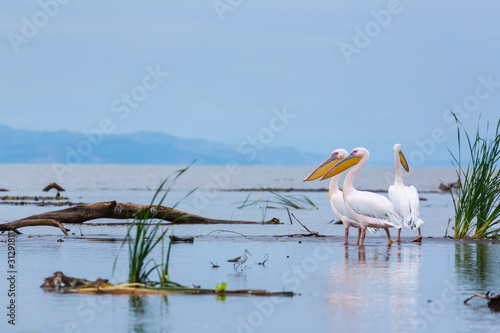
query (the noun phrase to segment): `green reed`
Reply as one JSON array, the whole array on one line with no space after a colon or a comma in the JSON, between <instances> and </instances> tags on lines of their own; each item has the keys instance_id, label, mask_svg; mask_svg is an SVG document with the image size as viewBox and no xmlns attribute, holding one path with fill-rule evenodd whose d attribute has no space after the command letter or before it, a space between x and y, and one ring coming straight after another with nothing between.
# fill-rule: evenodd
<instances>
[{"instance_id":1,"label":"green reed","mask_svg":"<svg viewBox=\"0 0 500 333\"><path fill-rule=\"evenodd\" d=\"M268 190L262 187L258 194L260 195L261 191L266 191L272 195L270 198L263 199L259 198L255 200L250 200L251 191L246 198L241 204L238 208L243 208L255 206L262 202L266 202L266 209L271 208L279 208L286 209L284 208L303 209L313 209L311 208L319 209L307 196L299 194L297 195L288 195L277 193L276 191Z\"/></svg>"},{"instance_id":2,"label":"green reed","mask_svg":"<svg viewBox=\"0 0 500 333\"><path fill-rule=\"evenodd\" d=\"M454 238L472 237L476 238L493 237L500 237L500 174L498 168L498 162L500 158L500 118L497 124L494 136L488 139L488 126L485 137L481 137L478 126L475 137L471 138L456 115L452 113L457 123L458 143L458 158L450 151L461 187L454 193L450 190L453 200L455 213L454 224ZM470 159L465 168L462 164L462 132L464 132Z\"/></svg>"},{"instance_id":3,"label":"green reed","mask_svg":"<svg viewBox=\"0 0 500 333\"><path fill-rule=\"evenodd\" d=\"M126 244L128 245L129 259L129 270L128 283L142 283L159 284L163 286L178 284L169 280L168 273L168 269L171 247L170 239L166 259L164 258L163 243L169 228L162 228L161 223L175 207L186 197L193 193L196 189L192 190L182 199L178 202L166 213L162 216L158 216L158 209L163 203L171 189L170 184L170 176L160 184L147 208L139 210L133 217L134 218L128 229L120 249ZM161 241L162 247L162 258L159 264L152 258L151 253ZM174 172L173 182L175 182L189 167ZM160 281L152 281L149 277L153 271L157 271L159 275ZM114 261L113 271L115 269L118 257ZM180 216L171 222L174 222L184 217Z\"/></svg>"}]
</instances>

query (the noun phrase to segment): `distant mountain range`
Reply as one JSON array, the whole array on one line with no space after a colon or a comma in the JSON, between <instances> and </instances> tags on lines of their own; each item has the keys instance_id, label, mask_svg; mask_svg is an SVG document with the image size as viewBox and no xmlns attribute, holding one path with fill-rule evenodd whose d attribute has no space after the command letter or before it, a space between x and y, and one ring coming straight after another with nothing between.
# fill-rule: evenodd
<instances>
[{"instance_id":1,"label":"distant mountain range","mask_svg":"<svg viewBox=\"0 0 500 333\"><path fill-rule=\"evenodd\" d=\"M236 147L225 144L211 142L199 139L183 139L159 132L140 132L129 134L78 133L60 130L55 132L21 130L8 127L0 124L0 163L52 163L103 164L188 164L197 158L197 164L225 164L229 162L234 162L243 165L316 165L325 158L318 154L303 152L292 148L284 147L280 148L245 142Z\"/></svg>"}]
</instances>

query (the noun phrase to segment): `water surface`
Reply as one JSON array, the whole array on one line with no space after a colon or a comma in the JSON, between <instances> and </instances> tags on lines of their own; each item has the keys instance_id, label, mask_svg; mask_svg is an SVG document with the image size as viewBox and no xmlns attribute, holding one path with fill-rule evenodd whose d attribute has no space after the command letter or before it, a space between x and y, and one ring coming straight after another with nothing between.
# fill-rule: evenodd
<instances>
[{"instance_id":1,"label":"water surface","mask_svg":"<svg viewBox=\"0 0 500 333\"><path fill-rule=\"evenodd\" d=\"M328 236L323 238L279 238L274 236L307 232L297 223L290 224L286 211L256 207L237 210L237 203L245 199L248 192L223 192L216 188L278 187L283 188L325 188L327 183L302 183L302 178L310 172L309 168L246 167L224 179L227 168L223 167L194 167L181 177L168 197L168 204L175 202L193 187L200 187L199 195L181 202L180 208L213 218L259 220L278 217L282 225L200 225L171 227L169 231L179 235L197 236L194 244L174 244L169 276L182 284L212 288L225 281L230 289L246 288L293 291L301 295L292 298L230 297L220 301L214 296L156 296L140 297L118 296L66 295L47 292L39 288L44 278L59 270L68 275L90 279L109 278L114 282L125 281L127 269L127 255L118 242L105 239L124 237L126 227L119 225L96 225L111 219L67 226L75 235L64 236L57 228L39 227L20 229L25 233L16 237L18 264L17 325L13 328L3 319L0 323L1 332L172 332L245 332L308 331L315 332L338 331L368 332L479 331L499 331L500 313L491 312L484 300L473 300L468 307L462 301L473 293L500 289L500 248L498 242L456 241L442 238L454 210L448 194L433 193L440 179L454 181L453 169L422 169L404 181L416 185L425 201L421 201L424 241L420 244L406 242L387 247L385 236L368 235L364 247L342 245L344 227L327 223L334 219L325 192L304 193L319 206L317 210L294 210L294 214L311 229ZM178 168L154 166L78 166L58 181L51 166L21 165L4 165L0 186L10 190L9 195L42 195L41 189L54 180L68 190L63 193L73 201L92 202L111 200L147 204L161 180ZM0 218L9 221L58 208L50 207L0 205ZM370 189L386 189L392 181L383 179L392 168L366 169L366 177L360 177L357 186ZM226 260L242 254L245 248L252 253L243 271L237 271ZM6 243L0 243L0 257L6 262ZM405 228L402 235L406 241L417 235ZM112 266L118 253L117 269L112 276ZM265 266L258 265L268 254L269 260ZM4 294L8 286L0 284ZM8 298L0 298L6 307ZM221 267L212 268L211 261ZM353 229L350 241L356 237ZM105 241L91 241L98 237ZM159 249L154 256L160 257Z\"/></svg>"}]
</instances>

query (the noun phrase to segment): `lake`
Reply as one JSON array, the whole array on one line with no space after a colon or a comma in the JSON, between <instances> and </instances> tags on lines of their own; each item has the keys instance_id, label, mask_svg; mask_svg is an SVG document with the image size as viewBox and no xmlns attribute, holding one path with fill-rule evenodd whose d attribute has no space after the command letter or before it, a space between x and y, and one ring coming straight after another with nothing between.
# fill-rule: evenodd
<instances>
[{"instance_id":1,"label":"lake","mask_svg":"<svg viewBox=\"0 0 500 333\"><path fill-rule=\"evenodd\" d=\"M300 294L293 297L257 297L235 296L221 300L211 295L127 296L57 294L40 288L44 278L59 270L67 275L94 280L99 277L118 282L126 280L128 264L126 248L112 238L123 238L127 228L113 220L102 219L78 225L66 224L71 231L67 237L54 227L33 227L20 229L23 234L16 237L17 292L16 297L16 326L9 325L5 314L0 324L0 332L274 332L278 331L303 332L353 331L357 332L496 331L500 330L500 313L490 310L483 299L474 299L464 306L463 301L474 292L498 291L500 287L500 242L491 240L456 240L444 238L449 218L454 215L450 194L439 192L439 181L456 182L455 170L447 168L419 168L404 178L406 184L414 184L420 192L423 241L419 244L407 242L418 233L404 228L401 236L406 242L386 247L386 235L367 235L364 247L343 244L344 227L328 223L335 218L329 206L327 192L286 192L285 195L306 195L319 209L290 210L304 225L327 237L276 237L283 235L308 233L299 223L290 221L286 210L266 208L264 202L272 197L270 193L224 190L267 187L289 189L326 189L328 182L301 182L314 167L193 166L173 184L165 205L173 205L192 189L199 188L194 194L180 202L179 209L211 218L259 221L276 217L283 223L278 225L177 225L169 227L169 232L179 236L195 236L194 244L173 244L170 268L171 279L182 284L212 288L225 281L228 289L266 289L272 291L292 291ZM103 165L56 166L52 165L1 165L0 188L9 189L4 195L47 195L42 189L49 183L56 182L67 190L61 194L76 202L115 201L148 204L161 181L181 167L175 166ZM384 192L393 181L393 168L371 167L361 172L355 182L357 188ZM0 216L4 222L62 208L48 206L1 204ZM246 248L252 254L242 270L236 270L226 260L242 254ZM7 278L7 238L4 234L0 246L0 258ZM261 199L261 204L241 209L237 207L250 195L251 200ZM8 284L1 283L3 308L8 306ZM118 255L117 268L113 275L112 266ZM355 240L356 232L351 230L350 242ZM161 254L158 248L153 255L159 259ZM266 265L258 265L267 257ZM211 262L221 266L213 269Z\"/></svg>"}]
</instances>

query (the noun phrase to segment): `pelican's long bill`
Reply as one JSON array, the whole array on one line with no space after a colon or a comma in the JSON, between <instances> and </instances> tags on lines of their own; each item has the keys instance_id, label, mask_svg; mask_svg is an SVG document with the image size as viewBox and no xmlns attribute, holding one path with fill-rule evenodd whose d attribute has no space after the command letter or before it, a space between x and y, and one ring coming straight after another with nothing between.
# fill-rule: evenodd
<instances>
[{"instance_id":1,"label":"pelican's long bill","mask_svg":"<svg viewBox=\"0 0 500 333\"><path fill-rule=\"evenodd\" d=\"M323 176L326 172L332 168L340 161L342 161L336 156L331 156L322 163L303 180L304 182L307 181L312 181L317 179Z\"/></svg>"},{"instance_id":2,"label":"pelican's long bill","mask_svg":"<svg viewBox=\"0 0 500 333\"><path fill-rule=\"evenodd\" d=\"M401 164L406 171L409 172L409 167L405 157L401 151L399 152L400 162Z\"/></svg>"},{"instance_id":3,"label":"pelican's long bill","mask_svg":"<svg viewBox=\"0 0 500 333\"><path fill-rule=\"evenodd\" d=\"M339 163L335 165L329 170L324 175L320 180L324 180L336 175L346 170L356 164L361 160L361 159L362 158L352 154L348 156L348 157L344 159Z\"/></svg>"}]
</instances>

